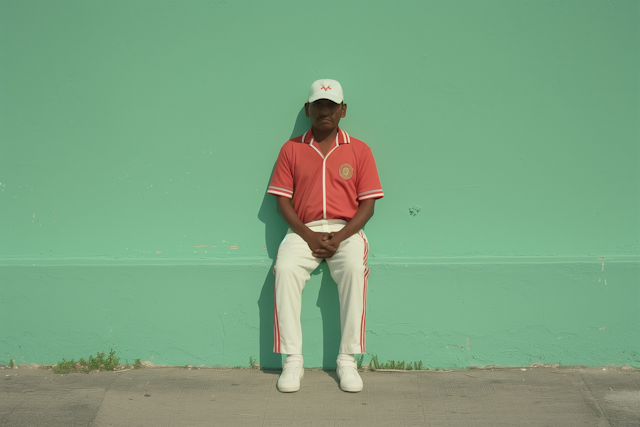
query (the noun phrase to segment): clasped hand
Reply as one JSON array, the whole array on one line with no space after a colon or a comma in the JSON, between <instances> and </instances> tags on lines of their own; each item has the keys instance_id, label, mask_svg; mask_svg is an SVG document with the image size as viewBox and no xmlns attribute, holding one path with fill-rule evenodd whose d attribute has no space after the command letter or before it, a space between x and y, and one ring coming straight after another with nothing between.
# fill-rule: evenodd
<instances>
[{"instance_id":1,"label":"clasped hand","mask_svg":"<svg viewBox=\"0 0 640 427\"><path fill-rule=\"evenodd\" d=\"M340 242L334 239L335 233L313 232L308 241L307 242L309 246L312 251L313 256L319 258L329 258L333 256L338 249Z\"/></svg>"}]
</instances>

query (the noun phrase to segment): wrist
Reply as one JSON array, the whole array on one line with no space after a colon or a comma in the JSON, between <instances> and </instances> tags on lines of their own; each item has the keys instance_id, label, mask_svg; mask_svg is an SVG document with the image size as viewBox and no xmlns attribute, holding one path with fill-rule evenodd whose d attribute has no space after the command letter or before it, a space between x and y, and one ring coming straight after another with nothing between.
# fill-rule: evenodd
<instances>
[{"instance_id":1,"label":"wrist","mask_svg":"<svg viewBox=\"0 0 640 427\"><path fill-rule=\"evenodd\" d=\"M334 243L338 243L338 244L345 240L346 240L345 233L342 232L342 230L336 233L335 233L331 239L332 242Z\"/></svg>"},{"instance_id":2,"label":"wrist","mask_svg":"<svg viewBox=\"0 0 640 427\"><path fill-rule=\"evenodd\" d=\"M311 240L314 233L312 230L305 225L303 225L303 226L299 233L298 233L307 243Z\"/></svg>"}]
</instances>

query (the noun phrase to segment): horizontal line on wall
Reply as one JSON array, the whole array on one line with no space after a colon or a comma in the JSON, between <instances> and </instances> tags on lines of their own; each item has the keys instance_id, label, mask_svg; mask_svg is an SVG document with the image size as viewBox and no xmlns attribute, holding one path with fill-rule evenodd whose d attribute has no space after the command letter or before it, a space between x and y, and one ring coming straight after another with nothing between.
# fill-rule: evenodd
<instances>
[{"instance_id":1,"label":"horizontal line on wall","mask_svg":"<svg viewBox=\"0 0 640 427\"><path fill-rule=\"evenodd\" d=\"M266 258L227 258L193 259L162 258L154 259L126 258L47 258L35 259L5 258L0 260L0 267L13 267L18 266L27 267L86 266L198 266L214 266L218 265L260 267L272 267L273 260ZM640 263L640 256L620 255L598 257L592 256L564 256L476 257L431 257L409 258L383 257L369 257L369 265L456 265L499 264L516 264L520 265L533 264L590 264L613 263Z\"/></svg>"}]
</instances>

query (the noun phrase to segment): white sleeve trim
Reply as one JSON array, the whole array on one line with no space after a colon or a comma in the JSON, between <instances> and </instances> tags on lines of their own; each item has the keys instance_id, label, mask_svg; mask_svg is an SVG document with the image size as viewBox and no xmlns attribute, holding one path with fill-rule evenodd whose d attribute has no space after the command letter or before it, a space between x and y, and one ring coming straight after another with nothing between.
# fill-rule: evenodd
<instances>
[{"instance_id":1,"label":"white sleeve trim","mask_svg":"<svg viewBox=\"0 0 640 427\"><path fill-rule=\"evenodd\" d=\"M293 196L293 191L283 188L274 186L270 186L267 191L267 193L275 195L283 196L288 198L292 198Z\"/></svg>"},{"instance_id":2,"label":"white sleeve trim","mask_svg":"<svg viewBox=\"0 0 640 427\"><path fill-rule=\"evenodd\" d=\"M361 192L357 194L359 196L363 196L372 193L382 193L382 189L374 189L376 190L372 190Z\"/></svg>"},{"instance_id":3,"label":"white sleeve trim","mask_svg":"<svg viewBox=\"0 0 640 427\"><path fill-rule=\"evenodd\" d=\"M293 194L293 191L286 188L274 186L269 186L269 189L278 190L292 194Z\"/></svg>"},{"instance_id":4,"label":"white sleeve trim","mask_svg":"<svg viewBox=\"0 0 640 427\"><path fill-rule=\"evenodd\" d=\"M362 201L363 200L375 198L380 198L384 197L384 195L381 191L379 192L373 193L358 197L358 200Z\"/></svg>"}]
</instances>

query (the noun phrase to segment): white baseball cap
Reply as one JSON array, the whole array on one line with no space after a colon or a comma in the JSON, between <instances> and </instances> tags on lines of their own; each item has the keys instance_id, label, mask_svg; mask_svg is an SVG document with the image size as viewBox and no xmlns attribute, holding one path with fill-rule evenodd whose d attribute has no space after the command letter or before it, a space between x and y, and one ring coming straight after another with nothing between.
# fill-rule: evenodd
<instances>
[{"instance_id":1,"label":"white baseball cap","mask_svg":"<svg viewBox=\"0 0 640 427\"><path fill-rule=\"evenodd\" d=\"M330 79L322 79L316 81L311 85L308 102L311 103L319 99L328 99L338 104L342 103L344 99L342 87L338 81Z\"/></svg>"}]
</instances>

